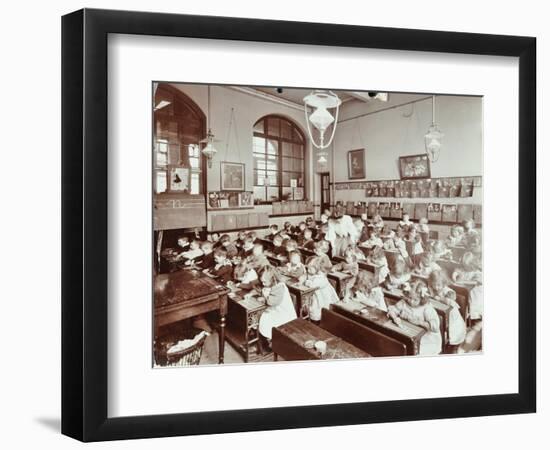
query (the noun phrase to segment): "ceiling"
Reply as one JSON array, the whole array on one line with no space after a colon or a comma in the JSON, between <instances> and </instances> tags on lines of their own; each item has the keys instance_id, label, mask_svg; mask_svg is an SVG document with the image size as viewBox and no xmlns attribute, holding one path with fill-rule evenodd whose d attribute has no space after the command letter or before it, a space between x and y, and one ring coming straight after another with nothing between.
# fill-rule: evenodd
<instances>
[{"instance_id":1,"label":"ceiling","mask_svg":"<svg viewBox=\"0 0 550 450\"><path fill-rule=\"evenodd\" d=\"M371 99L368 95L368 91L354 91L334 90L333 92L340 98L350 112L372 112L426 98L427 94L390 93L389 98L387 102L381 101L377 99ZM303 98L312 92L313 89L282 88L282 92L278 92L276 87L254 87L249 89L267 94L271 97L279 98L293 103L298 107L302 108L304 103Z\"/></svg>"}]
</instances>

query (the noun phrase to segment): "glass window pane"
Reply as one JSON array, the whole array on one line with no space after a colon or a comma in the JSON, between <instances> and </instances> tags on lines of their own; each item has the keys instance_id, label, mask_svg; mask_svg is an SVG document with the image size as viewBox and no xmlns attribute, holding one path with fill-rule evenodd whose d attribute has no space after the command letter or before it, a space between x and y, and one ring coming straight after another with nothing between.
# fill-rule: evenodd
<instances>
[{"instance_id":1,"label":"glass window pane","mask_svg":"<svg viewBox=\"0 0 550 450\"><path fill-rule=\"evenodd\" d=\"M254 185L257 186L263 186L264 184L264 180L266 176L266 174L264 170L254 170Z\"/></svg>"},{"instance_id":2,"label":"glass window pane","mask_svg":"<svg viewBox=\"0 0 550 450\"><path fill-rule=\"evenodd\" d=\"M199 194L200 192L199 179L199 174L197 173L193 173L191 174L190 187L190 193L193 194Z\"/></svg>"},{"instance_id":3,"label":"glass window pane","mask_svg":"<svg viewBox=\"0 0 550 450\"><path fill-rule=\"evenodd\" d=\"M293 156L296 158L304 158L303 145L299 144L293 144Z\"/></svg>"},{"instance_id":4,"label":"glass window pane","mask_svg":"<svg viewBox=\"0 0 550 450\"><path fill-rule=\"evenodd\" d=\"M281 137L287 139L292 139L292 128L291 124L287 121L286 120L282 120L280 121L281 133Z\"/></svg>"},{"instance_id":5,"label":"glass window pane","mask_svg":"<svg viewBox=\"0 0 550 450\"><path fill-rule=\"evenodd\" d=\"M293 127L293 140L297 142L303 142L303 139L301 134L296 127Z\"/></svg>"},{"instance_id":6,"label":"glass window pane","mask_svg":"<svg viewBox=\"0 0 550 450\"><path fill-rule=\"evenodd\" d=\"M293 155L293 151L292 144L286 142L282 142L281 144L282 148L282 152L283 156L292 157Z\"/></svg>"},{"instance_id":7,"label":"glass window pane","mask_svg":"<svg viewBox=\"0 0 550 450\"><path fill-rule=\"evenodd\" d=\"M303 164L303 160L299 159L293 159L293 170L297 172L303 172L304 170Z\"/></svg>"},{"instance_id":8,"label":"glass window pane","mask_svg":"<svg viewBox=\"0 0 550 450\"><path fill-rule=\"evenodd\" d=\"M265 153L265 139L260 137L254 136L253 139L253 151L256 152L261 153Z\"/></svg>"},{"instance_id":9,"label":"glass window pane","mask_svg":"<svg viewBox=\"0 0 550 450\"><path fill-rule=\"evenodd\" d=\"M156 193L161 193L166 191L167 187L167 175L166 171L157 171L156 174Z\"/></svg>"},{"instance_id":10,"label":"glass window pane","mask_svg":"<svg viewBox=\"0 0 550 450\"><path fill-rule=\"evenodd\" d=\"M267 143L267 153L271 155L278 155L278 141L274 140L268 140Z\"/></svg>"},{"instance_id":11,"label":"glass window pane","mask_svg":"<svg viewBox=\"0 0 550 450\"><path fill-rule=\"evenodd\" d=\"M200 166L200 161L198 158L194 158L194 157L189 159L189 162L192 169L198 169Z\"/></svg>"},{"instance_id":12,"label":"glass window pane","mask_svg":"<svg viewBox=\"0 0 550 450\"><path fill-rule=\"evenodd\" d=\"M262 133L263 135L264 131L264 120L259 120L254 126L253 131L255 132Z\"/></svg>"},{"instance_id":13,"label":"glass window pane","mask_svg":"<svg viewBox=\"0 0 550 450\"><path fill-rule=\"evenodd\" d=\"M156 165L159 166L166 166L168 162L168 160L167 153L157 152L156 153Z\"/></svg>"},{"instance_id":14,"label":"glass window pane","mask_svg":"<svg viewBox=\"0 0 550 450\"><path fill-rule=\"evenodd\" d=\"M269 170L277 171L278 169L278 160L275 158L268 158L266 161L266 169Z\"/></svg>"},{"instance_id":15,"label":"glass window pane","mask_svg":"<svg viewBox=\"0 0 550 450\"><path fill-rule=\"evenodd\" d=\"M269 182L269 186L278 186L279 184L278 177L278 173L276 172L269 171L268 170L267 175Z\"/></svg>"},{"instance_id":16,"label":"glass window pane","mask_svg":"<svg viewBox=\"0 0 550 450\"><path fill-rule=\"evenodd\" d=\"M297 174L290 172L282 172L282 185L285 186L290 186L291 184L291 179L296 179L298 178Z\"/></svg>"},{"instance_id":17,"label":"glass window pane","mask_svg":"<svg viewBox=\"0 0 550 450\"><path fill-rule=\"evenodd\" d=\"M293 159L291 158L283 158L282 170L285 171L290 171L294 170L293 167Z\"/></svg>"},{"instance_id":18,"label":"glass window pane","mask_svg":"<svg viewBox=\"0 0 550 450\"><path fill-rule=\"evenodd\" d=\"M274 201L279 200L279 190L277 187L273 188L274 187L271 187L267 188L267 193L268 201Z\"/></svg>"},{"instance_id":19,"label":"glass window pane","mask_svg":"<svg viewBox=\"0 0 550 450\"><path fill-rule=\"evenodd\" d=\"M280 136L279 126L280 122L281 121L277 118L268 118L268 134L272 136Z\"/></svg>"},{"instance_id":20,"label":"glass window pane","mask_svg":"<svg viewBox=\"0 0 550 450\"><path fill-rule=\"evenodd\" d=\"M266 162L265 155L261 154L254 153L253 155L254 161L254 168L257 169L265 170L266 166Z\"/></svg>"},{"instance_id":21,"label":"glass window pane","mask_svg":"<svg viewBox=\"0 0 550 450\"><path fill-rule=\"evenodd\" d=\"M298 173L300 174L294 174L295 176L298 180L297 185L298 183L298 187L303 187L304 185L304 177L302 173Z\"/></svg>"},{"instance_id":22,"label":"glass window pane","mask_svg":"<svg viewBox=\"0 0 550 450\"><path fill-rule=\"evenodd\" d=\"M255 200L264 201L266 201L266 191L265 187L261 186L263 187L255 187L253 188L254 196Z\"/></svg>"}]
</instances>

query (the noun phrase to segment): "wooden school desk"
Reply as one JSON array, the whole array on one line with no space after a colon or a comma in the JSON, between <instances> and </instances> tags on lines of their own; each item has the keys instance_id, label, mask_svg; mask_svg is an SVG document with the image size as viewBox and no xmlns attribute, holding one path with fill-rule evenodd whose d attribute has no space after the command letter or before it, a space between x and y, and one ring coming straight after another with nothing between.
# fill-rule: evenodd
<instances>
[{"instance_id":1,"label":"wooden school desk","mask_svg":"<svg viewBox=\"0 0 550 450\"><path fill-rule=\"evenodd\" d=\"M366 358L370 356L368 353L347 342L343 339L308 321L300 318L294 320L272 330L272 346L275 362L280 357L287 361L312 360L344 359L357 358ZM326 352L322 355L314 348L310 348L306 343L313 343L320 340L326 342L327 346ZM324 313L329 310L323 310Z\"/></svg>"},{"instance_id":2,"label":"wooden school desk","mask_svg":"<svg viewBox=\"0 0 550 450\"><path fill-rule=\"evenodd\" d=\"M220 316L219 335L219 364L223 363L224 359L225 327L225 318L227 311L227 294L229 290L212 278L196 270L184 270L172 273L157 275L154 281L154 329L156 338L160 327L212 311L218 311Z\"/></svg>"},{"instance_id":3,"label":"wooden school desk","mask_svg":"<svg viewBox=\"0 0 550 450\"><path fill-rule=\"evenodd\" d=\"M309 318L309 308L313 294L319 288L315 287L308 287L284 274L281 274L281 279L286 285L291 295L295 301L296 310L298 317L306 319Z\"/></svg>"},{"instance_id":4,"label":"wooden school desk","mask_svg":"<svg viewBox=\"0 0 550 450\"><path fill-rule=\"evenodd\" d=\"M229 293L226 333L226 338L241 355L244 358L245 362L249 362L251 355L251 347L258 344L259 334L258 327L261 314L267 307L265 301L259 299L259 295L252 291L247 296L247 292L237 288L237 289ZM258 356L258 351L255 355Z\"/></svg>"},{"instance_id":5,"label":"wooden school desk","mask_svg":"<svg viewBox=\"0 0 550 450\"><path fill-rule=\"evenodd\" d=\"M399 356L403 354L412 355L417 355L419 351L420 341L426 330L421 327L402 319L400 327L388 317L386 312L380 310L374 307L366 306L361 303L354 301L340 302L330 306L333 311L351 319L369 328L378 332L379 336L372 336L373 343L372 344L373 348L368 352L374 356ZM397 341L405 346L405 352L401 353L399 346L394 345ZM366 314L361 312L366 310Z\"/></svg>"},{"instance_id":6,"label":"wooden school desk","mask_svg":"<svg viewBox=\"0 0 550 450\"><path fill-rule=\"evenodd\" d=\"M448 334L450 313L452 309L452 307L434 299L430 299L430 302L438 314L440 321L440 329L442 337L443 347L447 346L448 340ZM383 287L384 296L388 305L396 304L399 300L403 299L403 295L401 291L398 290L394 291L390 291Z\"/></svg>"},{"instance_id":7,"label":"wooden school desk","mask_svg":"<svg viewBox=\"0 0 550 450\"><path fill-rule=\"evenodd\" d=\"M327 274L327 277L334 288L339 298L342 298L345 294L346 290L355 279L355 278L352 274L338 271L332 271Z\"/></svg>"}]
</instances>

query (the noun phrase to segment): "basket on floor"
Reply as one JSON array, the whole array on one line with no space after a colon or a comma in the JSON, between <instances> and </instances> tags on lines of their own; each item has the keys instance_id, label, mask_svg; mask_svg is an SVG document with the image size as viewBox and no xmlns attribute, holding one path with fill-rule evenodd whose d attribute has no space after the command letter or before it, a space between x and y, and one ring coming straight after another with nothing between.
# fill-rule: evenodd
<instances>
[{"instance_id":1,"label":"basket on floor","mask_svg":"<svg viewBox=\"0 0 550 450\"><path fill-rule=\"evenodd\" d=\"M166 354L167 361L166 366L186 366L199 365L202 353L203 347L207 337L208 337L208 333L205 333L195 344L180 351Z\"/></svg>"}]
</instances>

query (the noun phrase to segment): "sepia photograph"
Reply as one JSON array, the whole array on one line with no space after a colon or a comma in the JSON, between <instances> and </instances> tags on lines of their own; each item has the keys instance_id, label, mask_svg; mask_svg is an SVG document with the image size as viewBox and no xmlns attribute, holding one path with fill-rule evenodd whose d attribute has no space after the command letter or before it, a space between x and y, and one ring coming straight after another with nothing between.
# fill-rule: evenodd
<instances>
[{"instance_id":1,"label":"sepia photograph","mask_svg":"<svg viewBox=\"0 0 550 450\"><path fill-rule=\"evenodd\" d=\"M158 81L153 83L153 193L153 341L150 348L154 368L348 359L371 359L392 357L459 357L483 352L483 257L482 253L483 97L475 96L260 86L213 85Z\"/></svg>"}]
</instances>

